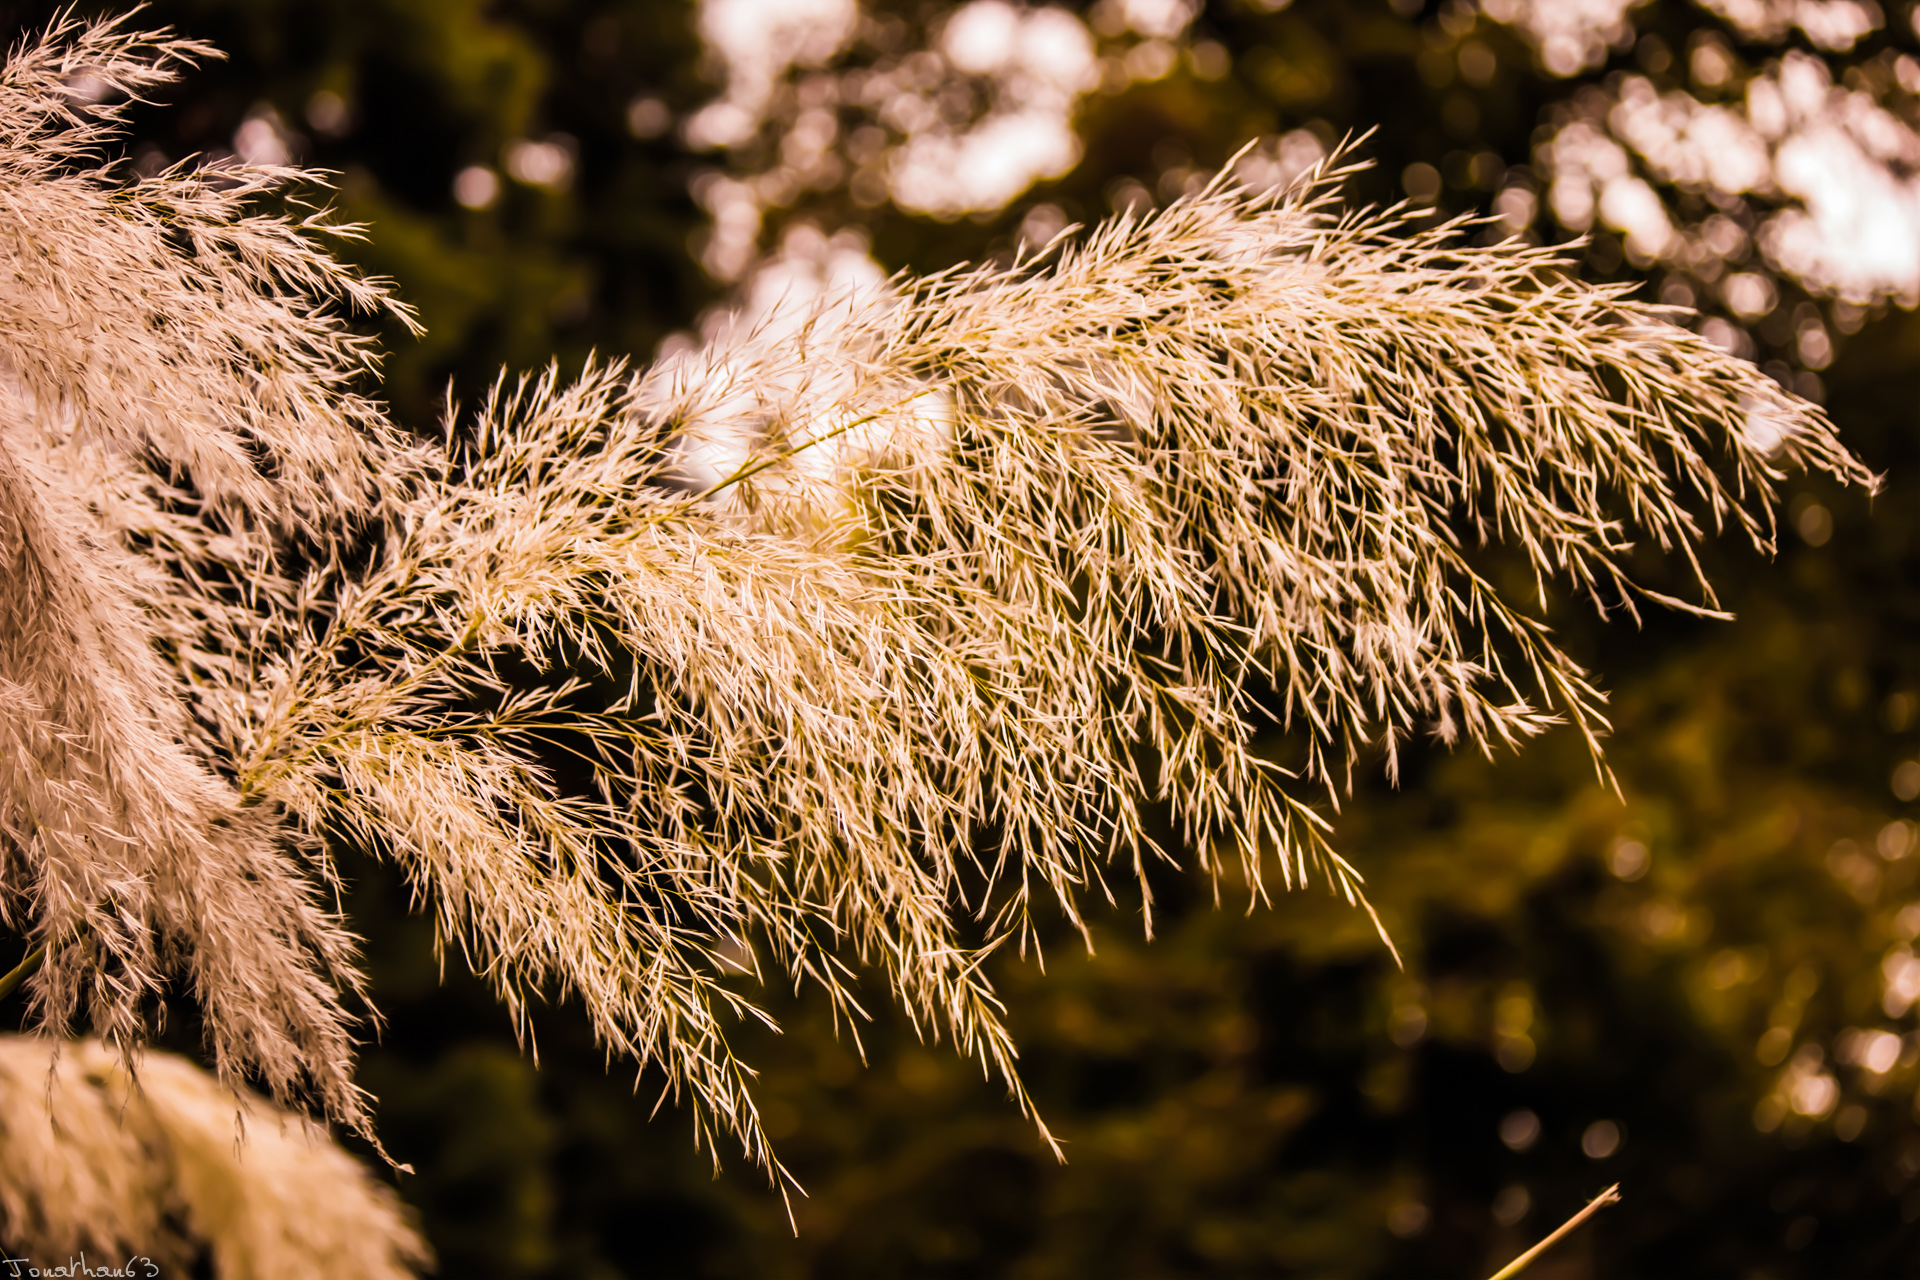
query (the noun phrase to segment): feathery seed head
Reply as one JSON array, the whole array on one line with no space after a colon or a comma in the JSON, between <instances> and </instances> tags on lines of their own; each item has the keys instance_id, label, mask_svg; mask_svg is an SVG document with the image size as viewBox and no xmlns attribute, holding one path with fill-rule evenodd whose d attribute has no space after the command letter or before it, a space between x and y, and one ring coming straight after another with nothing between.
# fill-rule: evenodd
<instances>
[{"instance_id":1,"label":"feathery seed head","mask_svg":"<svg viewBox=\"0 0 1920 1280\"><path fill-rule=\"evenodd\" d=\"M297 305L314 294L383 305L293 225L245 212L244 201L283 170L222 185L182 170L162 177L166 201L118 194L107 176L11 161L0 144L0 254L8 208L43 200L60 217L14 224L19 257L47 237L55 252L0 298L0 353L15 371L0 408L0 830L5 919L50 945L34 999L54 1026L86 1007L102 1030L129 1040L166 955L185 957L221 1063L362 1124L338 991L355 986L347 937L312 901L330 840L350 840L396 862L518 1018L535 995L577 997L604 1041L689 1093L703 1138L725 1130L773 1166L727 1023L764 1016L727 978L743 969L815 984L853 1021L852 965L872 965L918 1024L999 1072L1022 1101L1013 1045L980 960L1008 936L1028 941L1036 900L1078 921L1078 898L1120 863L1140 884L1161 806L1208 872L1234 866L1254 893L1319 877L1363 907L1358 874L1331 849L1316 797L1336 806L1359 752L1425 732L1490 751L1570 720L1599 756L1603 697L1530 606L1495 589L1477 544L1498 544L1532 571L1612 609L1647 600L1710 612L1636 587L1624 565L1634 537L1689 558L1709 527L1771 545L1773 486L1788 463L1870 483L1820 412L1616 288L1581 284L1559 253L1339 207L1336 166L1267 198L1222 181L1154 216L1117 218L1037 259L832 294L715 333L708 349L640 376L617 364L509 380L436 446L403 445L352 387L370 356L338 323ZM3 83L59 99L61 42L87 45L86 65L132 63L137 40L113 26L62 30L0 72ZM373 512L379 544L364 564L322 554L298 584L272 573L281 548ZM39 319L70 292L107 317L65 336ZM139 289L183 291L157 331ZM158 225L191 229L194 254L178 255ZM94 227L82 254L64 226Z\"/></svg>"},{"instance_id":2,"label":"feathery seed head","mask_svg":"<svg viewBox=\"0 0 1920 1280\"><path fill-rule=\"evenodd\" d=\"M0 1235L44 1269L87 1251L110 1257L145 1256L167 1273L188 1269L203 1249L221 1280L316 1280L347 1275L374 1280L410 1280L431 1256L395 1196L316 1126L247 1093L235 1093L173 1054L148 1053L132 1073L121 1055L96 1041L62 1043L35 1037L0 1036L0 1133L8 1158L0 1163Z\"/></svg>"}]
</instances>

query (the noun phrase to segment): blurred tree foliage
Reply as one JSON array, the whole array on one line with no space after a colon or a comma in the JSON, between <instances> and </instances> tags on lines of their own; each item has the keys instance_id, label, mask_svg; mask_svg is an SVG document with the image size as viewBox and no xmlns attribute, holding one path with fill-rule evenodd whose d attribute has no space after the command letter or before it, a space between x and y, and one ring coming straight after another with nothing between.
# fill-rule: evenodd
<instances>
[{"instance_id":1,"label":"blurred tree foliage","mask_svg":"<svg viewBox=\"0 0 1920 1280\"><path fill-rule=\"evenodd\" d=\"M1407 960L1399 971L1355 912L1309 892L1258 909L1172 868L1160 873L1159 939L1144 943L1134 902L1096 921L1093 957L1062 927L1045 960L995 957L1036 1100L1071 1157L1058 1167L1004 1099L963 1062L886 1014L853 1037L804 1000L783 1008L785 1035L748 1037L774 1133L806 1189L794 1238L779 1200L742 1167L712 1178L667 1106L649 1121L658 1082L606 1062L564 1006L538 1015L538 1069L480 984L434 959L430 927L387 873L360 861L351 908L389 1024L363 1066L390 1147L449 1276L1480 1276L1612 1181L1627 1198L1535 1272L1538 1276L1896 1276L1920 1270L1920 1042L1905 1004L1886 994L1920 921L1910 827L1920 779L1894 776L1920 748L1914 368L1920 321L1894 311L1848 340L1825 378L1828 403L1850 444L1890 481L1877 500L1794 482L1782 554L1771 564L1728 548L1711 570L1735 623L1653 614L1639 627L1555 602L1549 616L1615 692L1611 755L1625 801L1603 789L1571 733L1498 761L1418 752L1398 791L1363 778L1337 829ZM393 343L389 391L404 420L430 430L448 390L469 400L501 365L576 364L590 348L644 358L723 296L689 251L706 218L688 187L702 165L666 126L714 95L687 5L635 0L163 0L152 13L230 51L144 126L136 165L232 148L248 120L268 120L296 158L340 171L339 206L371 231L349 254L398 281L429 333ZM1040 201L1079 221L1223 163L1246 138L1308 128L1324 140L1376 126L1356 199L1398 199L1403 177L1449 211L1478 210L1527 166L1548 108L1610 72L1546 76L1518 37L1459 3L1210 0L1192 32L1231 54L1223 77L1202 79L1191 63L1083 104L1083 162L998 214L943 222L821 191L775 217L864 224L883 265L923 268L1012 251L1022 219ZM507 182L483 209L455 200L456 177L523 139L559 149L569 181ZM1614 66L1653 65L1713 19L1677 2L1642 15L1642 47L1617 49ZM1587 269L1632 279L1616 239L1601 231ZM896 5L898 18L925 30L936 10ZM14 4L16 30L45 17L46 5Z\"/></svg>"}]
</instances>

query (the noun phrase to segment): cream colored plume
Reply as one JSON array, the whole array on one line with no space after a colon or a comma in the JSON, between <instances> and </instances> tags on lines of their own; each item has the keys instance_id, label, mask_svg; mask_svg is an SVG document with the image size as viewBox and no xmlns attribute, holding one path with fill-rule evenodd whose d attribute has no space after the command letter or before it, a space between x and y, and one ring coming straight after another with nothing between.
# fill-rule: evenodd
<instances>
[{"instance_id":1,"label":"cream colored plume","mask_svg":"<svg viewBox=\"0 0 1920 1280\"><path fill-rule=\"evenodd\" d=\"M393 307L379 286L357 279L322 246L326 222L258 213L256 199L303 176L276 168L175 169L142 179L102 163L128 105L210 50L194 42L69 19L16 50L0 70L0 885L0 924L29 937L48 957L27 988L39 1024L57 1033L79 1022L126 1046L143 1036L141 1009L177 971L205 1009L213 1058L225 1077L249 1076L364 1129L341 991L357 989L350 939L319 902L304 847L270 804L248 804L224 770L222 689L246 685L261 612L295 607L280 558L293 535L319 555L374 509L403 454L380 409L361 393L374 357L342 313Z\"/></svg>"},{"instance_id":2,"label":"cream colored plume","mask_svg":"<svg viewBox=\"0 0 1920 1280\"><path fill-rule=\"evenodd\" d=\"M61 1042L37 1037L0 1037L0 1242L44 1271L87 1255L91 1266L123 1266L130 1257L150 1258L161 1276L182 1274L203 1252L219 1280L398 1280L427 1265L431 1256L394 1194L311 1122L245 1092L235 1093L180 1057L156 1052L143 1054L132 1072L121 1054L95 1041ZM129 1275L153 1274L138 1266Z\"/></svg>"},{"instance_id":3,"label":"cream colored plume","mask_svg":"<svg viewBox=\"0 0 1920 1280\"><path fill-rule=\"evenodd\" d=\"M1548 629L1548 582L1601 608L1714 607L1694 549L1721 528L1770 548L1774 489L1790 463L1870 484L1820 411L1618 287L1582 284L1559 250L1467 242L1464 227L1340 207L1329 170L1266 197L1221 181L1147 218L1116 218L1034 259L822 298L786 324L726 332L704 353L641 377L616 366L509 379L433 447L403 443L355 388L371 357L324 305L389 306L316 245L320 226L250 213L247 199L298 174L241 168L133 180L91 165L119 118L98 87L138 94L205 49L108 25L60 28L0 69L0 922L47 948L28 990L45 1026L77 1020L128 1043L171 964L191 980L217 1066L364 1128L342 993L356 988L349 937L317 902L342 837L395 863L518 1017L535 998L576 998L603 1040L686 1090L703 1137L728 1132L773 1168L729 1022L762 1017L739 973L816 987L855 1017L854 966L869 966L923 1029L951 1037L1022 1098L1012 1037L980 959L1028 930L1036 902L1077 920L1081 895L1144 873L1167 820L1205 870L1231 865L1255 893L1320 877L1360 904L1359 877L1326 840L1354 761L1423 733L1489 751L1570 721L1599 755L1604 696ZM1645 592L1628 576L1635 540L1689 559L1699 583L1692 604Z\"/></svg>"}]
</instances>

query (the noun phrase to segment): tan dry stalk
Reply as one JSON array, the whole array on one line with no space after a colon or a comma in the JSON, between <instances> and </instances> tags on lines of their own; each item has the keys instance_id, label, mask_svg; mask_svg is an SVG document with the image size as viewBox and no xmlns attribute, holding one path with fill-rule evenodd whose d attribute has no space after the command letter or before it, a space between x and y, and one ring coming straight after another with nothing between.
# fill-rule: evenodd
<instances>
[{"instance_id":1,"label":"tan dry stalk","mask_svg":"<svg viewBox=\"0 0 1920 1280\"><path fill-rule=\"evenodd\" d=\"M1552 1232L1495 1273L1489 1280L1510 1280L1521 1273L1550 1248L1575 1230L1600 1209L1620 1201L1619 1184L1614 1184L1601 1192L1583 1208Z\"/></svg>"}]
</instances>

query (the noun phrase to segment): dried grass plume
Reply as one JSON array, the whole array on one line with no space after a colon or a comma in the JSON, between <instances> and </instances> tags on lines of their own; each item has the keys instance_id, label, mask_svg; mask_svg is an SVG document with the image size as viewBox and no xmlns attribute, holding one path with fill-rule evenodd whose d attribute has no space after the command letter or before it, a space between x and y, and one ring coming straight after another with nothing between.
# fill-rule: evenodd
<instances>
[{"instance_id":1,"label":"dried grass plume","mask_svg":"<svg viewBox=\"0 0 1920 1280\"><path fill-rule=\"evenodd\" d=\"M772 1166L728 1022L761 1015L740 975L817 986L855 1021L854 965L875 969L923 1030L951 1038L1020 1093L1013 1042L980 964L985 949L1028 934L1035 903L1067 913L1117 875L1144 882L1160 811L1204 868L1295 886L1318 876L1359 904L1359 876L1326 844L1327 820L1358 754L1426 732L1489 751L1570 720L1598 752L1603 698L1544 623L1549 581L1611 610L1649 597L1625 572L1635 539L1683 556L1723 526L1770 547L1773 486L1791 464L1870 483L1820 412L1618 288L1579 284L1557 250L1466 243L1460 229L1339 206L1332 169L1270 198L1222 182L1153 216L1116 218L1033 259L834 297L642 374L616 364L502 382L431 445L403 441L357 389L372 359L339 315L395 304L326 255L323 225L248 211L292 170L180 170L138 181L97 163L119 120L111 93L139 94L206 49L166 37L69 24L14 55L0 81L0 685L0 918L49 950L30 987L41 1021L137 1040L140 1004L189 974L220 1068L363 1125L340 991L358 989L347 936L316 902L341 839L395 861L433 907L441 932L521 1015L536 996L577 998L605 1042L691 1096L702 1136L728 1131ZM1495 587L1491 556L1538 584L1530 600Z\"/></svg>"},{"instance_id":2,"label":"dried grass plume","mask_svg":"<svg viewBox=\"0 0 1920 1280\"><path fill-rule=\"evenodd\" d=\"M162 1275L186 1274L203 1255L219 1280L410 1280L430 1256L396 1198L313 1122L279 1110L257 1096L229 1091L197 1067L171 1054L147 1052L133 1078L120 1053L92 1040L63 1044L36 1037L0 1036L0 1237L16 1256L46 1270L87 1254L93 1267L121 1266L130 1255L149 1258Z\"/></svg>"},{"instance_id":3,"label":"dried grass plume","mask_svg":"<svg viewBox=\"0 0 1920 1280\"><path fill-rule=\"evenodd\" d=\"M129 104L211 50L190 41L69 19L14 51L0 72L0 547L0 922L44 948L47 960L28 987L36 1022L56 1034L82 1022L123 1046L141 1039L143 1008L178 975L206 1009L211 1052L224 1077L257 1076L279 1097L310 1096L327 1112L364 1128L365 1107L350 1078L351 1035L339 991L358 987L348 936L320 905L301 835L235 785L215 699L235 688L264 613L293 608L295 588L279 568L291 537L318 548L372 509L396 446L380 409L355 391L373 357L340 312L393 305L333 259L318 239L324 223L256 212L256 199L299 176L287 169L180 167L139 180L103 160Z\"/></svg>"}]
</instances>

